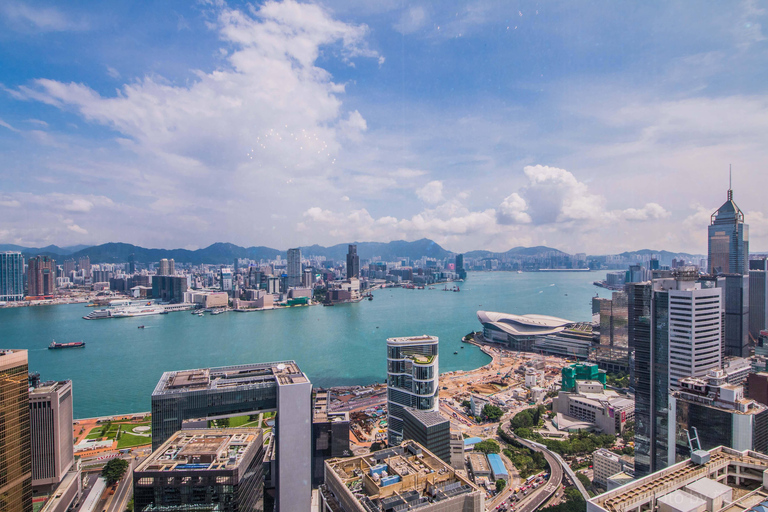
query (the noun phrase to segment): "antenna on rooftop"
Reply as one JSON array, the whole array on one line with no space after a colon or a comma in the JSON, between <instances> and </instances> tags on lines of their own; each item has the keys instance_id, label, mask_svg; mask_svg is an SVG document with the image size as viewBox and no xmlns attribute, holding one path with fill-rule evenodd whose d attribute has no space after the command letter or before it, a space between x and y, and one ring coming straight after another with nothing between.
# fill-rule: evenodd
<instances>
[{"instance_id":1,"label":"antenna on rooftop","mask_svg":"<svg viewBox=\"0 0 768 512\"><path fill-rule=\"evenodd\" d=\"M729 164L729 185L728 196L728 200L732 200L733 198L732 183L732 166L733 165Z\"/></svg>"}]
</instances>

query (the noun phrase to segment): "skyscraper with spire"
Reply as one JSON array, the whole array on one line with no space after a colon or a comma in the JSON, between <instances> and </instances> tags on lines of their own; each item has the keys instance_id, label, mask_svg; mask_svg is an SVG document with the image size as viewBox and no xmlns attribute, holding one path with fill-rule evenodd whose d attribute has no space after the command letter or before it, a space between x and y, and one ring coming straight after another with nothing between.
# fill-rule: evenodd
<instances>
[{"instance_id":1,"label":"skyscraper with spire","mask_svg":"<svg viewBox=\"0 0 768 512\"><path fill-rule=\"evenodd\" d=\"M744 215L733 200L733 190L729 188L726 201L711 217L711 223L708 229L708 271L712 274L736 274L747 275L749 270L748 257L749 253L748 246L748 225L744 223Z\"/></svg>"},{"instance_id":2,"label":"skyscraper with spire","mask_svg":"<svg viewBox=\"0 0 768 512\"><path fill-rule=\"evenodd\" d=\"M749 347L748 331L749 315L749 232L743 213L733 200L733 189L729 186L726 202L711 216L711 223L708 229L708 271L715 279L718 287L724 288L725 310L723 349L725 356L748 357Z\"/></svg>"}]
</instances>

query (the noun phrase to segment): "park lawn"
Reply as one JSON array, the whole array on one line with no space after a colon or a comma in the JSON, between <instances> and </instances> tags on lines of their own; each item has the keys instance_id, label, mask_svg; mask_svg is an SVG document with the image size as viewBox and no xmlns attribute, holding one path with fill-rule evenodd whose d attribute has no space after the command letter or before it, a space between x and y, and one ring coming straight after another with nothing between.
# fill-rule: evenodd
<instances>
[{"instance_id":1,"label":"park lawn","mask_svg":"<svg viewBox=\"0 0 768 512\"><path fill-rule=\"evenodd\" d=\"M137 436L124 432L120 436L117 447L119 449L127 448L144 445L149 445L152 441L152 437L142 436Z\"/></svg>"}]
</instances>

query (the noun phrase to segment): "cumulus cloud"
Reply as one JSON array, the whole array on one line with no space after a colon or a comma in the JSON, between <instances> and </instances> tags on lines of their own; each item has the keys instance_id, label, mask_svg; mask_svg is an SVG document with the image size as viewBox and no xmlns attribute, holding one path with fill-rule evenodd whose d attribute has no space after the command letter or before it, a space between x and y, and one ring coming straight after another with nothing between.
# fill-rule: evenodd
<instances>
[{"instance_id":1,"label":"cumulus cloud","mask_svg":"<svg viewBox=\"0 0 768 512\"><path fill-rule=\"evenodd\" d=\"M499 223L504 225L513 224L527 224L533 222L530 216L526 211L528 208L527 202L516 192L505 198L496 211L496 218Z\"/></svg>"},{"instance_id":2,"label":"cumulus cloud","mask_svg":"<svg viewBox=\"0 0 768 512\"><path fill-rule=\"evenodd\" d=\"M421 200L431 204L435 204L443 200L443 182L436 180L428 183L423 187L417 190L416 194Z\"/></svg>"},{"instance_id":3,"label":"cumulus cloud","mask_svg":"<svg viewBox=\"0 0 768 512\"><path fill-rule=\"evenodd\" d=\"M643 208L639 209L631 208L623 210L620 214L626 219L632 221L640 221L653 220L665 218L671 216L670 212L660 205L656 203L647 203Z\"/></svg>"},{"instance_id":4,"label":"cumulus cloud","mask_svg":"<svg viewBox=\"0 0 768 512\"><path fill-rule=\"evenodd\" d=\"M544 224L577 220L584 220L597 217L603 211L604 199L597 195L590 193L587 185L577 180L572 173L564 169L540 165L524 167L524 173L530 181L522 193L528 204L529 215L535 224Z\"/></svg>"}]
</instances>

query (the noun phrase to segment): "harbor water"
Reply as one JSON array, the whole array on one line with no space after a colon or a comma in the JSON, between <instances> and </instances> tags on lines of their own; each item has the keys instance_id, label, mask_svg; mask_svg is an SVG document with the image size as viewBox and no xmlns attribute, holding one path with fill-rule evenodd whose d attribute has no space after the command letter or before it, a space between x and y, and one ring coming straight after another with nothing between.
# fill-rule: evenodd
<instances>
[{"instance_id":1,"label":"harbor water","mask_svg":"<svg viewBox=\"0 0 768 512\"><path fill-rule=\"evenodd\" d=\"M534 313L556 316L575 321L591 320L591 298L597 293L606 298L611 292L592 285L597 273L543 273L474 272L460 285L460 292L443 291L444 284L421 290L390 288L374 291L374 300L334 306L295 307L270 311L199 316L184 312L149 316L88 321L81 318L92 310L82 304L0 309L0 348L28 349L30 371L39 372L42 380L73 380L75 418L80 418L150 410L150 396L163 371L294 359L316 386L369 384L386 378L386 338L391 337L428 334L440 337L439 372L475 369L491 360L476 347L460 343L463 335L481 328L476 316L477 309L519 314ZM87 347L58 350L47 350L53 339L60 343L84 341Z\"/></svg>"}]
</instances>

